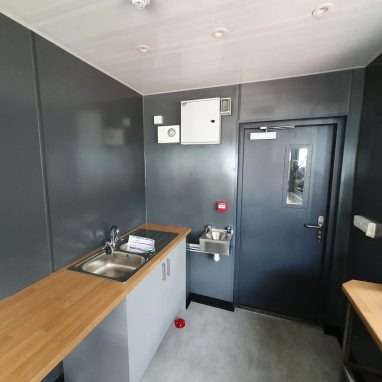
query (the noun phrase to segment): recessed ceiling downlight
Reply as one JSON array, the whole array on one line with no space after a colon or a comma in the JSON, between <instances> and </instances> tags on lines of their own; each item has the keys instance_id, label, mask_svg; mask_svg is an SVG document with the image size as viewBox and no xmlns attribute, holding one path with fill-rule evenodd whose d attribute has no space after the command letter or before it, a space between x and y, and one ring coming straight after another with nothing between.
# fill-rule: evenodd
<instances>
[{"instance_id":1,"label":"recessed ceiling downlight","mask_svg":"<svg viewBox=\"0 0 382 382\"><path fill-rule=\"evenodd\" d=\"M327 14L333 6L333 3L327 2L328 3L324 3L315 8L312 12L312 16L318 18L323 16Z\"/></svg>"},{"instance_id":2,"label":"recessed ceiling downlight","mask_svg":"<svg viewBox=\"0 0 382 382\"><path fill-rule=\"evenodd\" d=\"M138 9L143 9L148 5L150 4L150 0L131 0L131 3Z\"/></svg>"},{"instance_id":3,"label":"recessed ceiling downlight","mask_svg":"<svg viewBox=\"0 0 382 382\"><path fill-rule=\"evenodd\" d=\"M138 51L144 54L150 53L151 51L150 47L149 47L145 45L138 45L137 48Z\"/></svg>"},{"instance_id":4,"label":"recessed ceiling downlight","mask_svg":"<svg viewBox=\"0 0 382 382\"><path fill-rule=\"evenodd\" d=\"M227 29L223 27L219 27L219 28L214 29L212 33L212 37L215 39L221 39L225 38L228 34L228 30Z\"/></svg>"}]
</instances>

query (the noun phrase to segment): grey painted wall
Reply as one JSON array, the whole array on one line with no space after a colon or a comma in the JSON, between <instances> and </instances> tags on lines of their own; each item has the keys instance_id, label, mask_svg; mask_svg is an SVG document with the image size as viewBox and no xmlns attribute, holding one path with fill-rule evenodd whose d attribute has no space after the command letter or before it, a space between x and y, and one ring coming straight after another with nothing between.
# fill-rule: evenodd
<instances>
[{"instance_id":1,"label":"grey painted wall","mask_svg":"<svg viewBox=\"0 0 382 382\"><path fill-rule=\"evenodd\" d=\"M0 14L0 47L2 54L0 62L0 169L3 185L0 189L1 233L0 299L10 295L102 244L111 225L118 224L123 232L145 222L144 160L143 145L142 96L103 74ZM63 372L60 364L44 381L53 381Z\"/></svg>"},{"instance_id":2,"label":"grey painted wall","mask_svg":"<svg viewBox=\"0 0 382 382\"><path fill-rule=\"evenodd\" d=\"M39 130L35 97L35 88L32 55L31 36L28 30L0 14L0 49L1 53L0 66L0 127L1 131L0 146L0 171L2 182L0 189L0 212L1 216L0 229L0 299L10 295L48 274L50 270L47 229L45 217L44 192L42 185L42 176L39 135Z\"/></svg>"},{"instance_id":3,"label":"grey painted wall","mask_svg":"<svg viewBox=\"0 0 382 382\"><path fill-rule=\"evenodd\" d=\"M382 172L381 168L382 156L381 146L382 138L382 55L367 67L365 81L365 91L356 171L355 178L354 200L352 213L365 216L382 223ZM347 279L358 279L373 282L382 283L382 239L371 239L351 225L347 274ZM352 351L359 361L379 368L382 363L382 355L368 333L358 321L354 333L352 347Z\"/></svg>"},{"instance_id":4,"label":"grey painted wall","mask_svg":"<svg viewBox=\"0 0 382 382\"><path fill-rule=\"evenodd\" d=\"M382 136L382 56L371 64L366 71L364 100L356 170L355 175L355 183L353 213L367 216L376 221L382 222L382 172L381 168L382 156L381 146ZM355 278L382 283L382 241L368 238L351 224L351 230L347 279Z\"/></svg>"},{"instance_id":5,"label":"grey painted wall","mask_svg":"<svg viewBox=\"0 0 382 382\"><path fill-rule=\"evenodd\" d=\"M223 227L234 224L236 165L236 147L239 86L230 86L183 92L171 93L144 97L144 116L146 171L146 187L147 221L151 223L158 223L190 226L193 230L191 240L196 242L205 225L211 224L217 227ZM180 101L214 97L232 97L232 116L222 116L222 145L212 145L182 146L178 144L158 144L156 128L153 123L153 115L163 115L165 124L180 124ZM213 297L232 301L233 290L234 249L231 256L222 258L217 264L206 255L192 252L188 254L189 291ZM215 211L215 201L224 200L229 201L229 212L221 214Z\"/></svg>"},{"instance_id":6,"label":"grey painted wall","mask_svg":"<svg viewBox=\"0 0 382 382\"><path fill-rule=\"evenodd\" d=\"M209 223L218 226L230 225L235 220L238 132L239 123L249 121L270 121L290 119L328 117L341 116L346 117L346 133L337 224L337 229L340 234L331 260L334 271L328 283L328 305L326 314L330 324L337 325L341 324L341 313L337 306L341 295L340 285L344 278L345 269L349 221L351 214L353 171L355 164L355 151L358 135L363 85L363 70L352 70L318 75L246 84L240 86L206 89L155 95L144 97L144 122L145 136L147 221L152 222L185 225L190 225L193 231L190 240L196 240L204 225ZM233 101L233 116L223 118L222 144L217 146L189 146L156 144L156 129L153 123L153 116L157 114L164 116L165 124L180 124L180 111L179 102L183 100L213 97L231 97ZM235 250L232 257L224 258L221 263L215 264L205 255L189 252L189 291L191 292L233 301ZM230 201L229 214L221 215L214 211L214 202L221 199Z\"/></svg>"},{"instance_id":7,"label":"grey painted wall","mask_svg":"<svg viewBox=\"0 0 382 382\"><path fill-rule=\"evenodd\" d=\"M123 232L145 222L145 207L142 102L142 96L110 78L42 38L36 36L36 52L43 126L53 251L54 267L58 269L98 246L105 241L110 225L117 224Z\"/></svg>"},{"instance_id":8,"label":"grey painted wall","mask_svg":"<svg viewBox=\"0 0 382 382\"><path fill-rule=\"evenodd\" d=\"M324 117L328 116L347 115L349 111L349 103L352 81L352 75L353 71L342 71L330 73L262 82L241 85L240 116L240 121L267 120Z\"/></svg>"}]
</instances>

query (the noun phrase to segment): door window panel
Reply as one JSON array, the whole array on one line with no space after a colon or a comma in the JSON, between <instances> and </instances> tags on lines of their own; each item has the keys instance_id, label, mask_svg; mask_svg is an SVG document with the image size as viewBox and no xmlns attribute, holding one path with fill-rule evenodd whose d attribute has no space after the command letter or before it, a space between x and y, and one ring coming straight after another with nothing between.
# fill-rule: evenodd
<instances>
[{"instance_id":1,"label":"door window panel","mask_svg":"<svg viewBox=\"0 0 382 382\"><path fill-rule=\"evenodd\" d=\"M285 151L283 193L283 207L300 208L306 208L308 204L312 153L312 145L287 145Z\"/></svg>"}]
</instances>

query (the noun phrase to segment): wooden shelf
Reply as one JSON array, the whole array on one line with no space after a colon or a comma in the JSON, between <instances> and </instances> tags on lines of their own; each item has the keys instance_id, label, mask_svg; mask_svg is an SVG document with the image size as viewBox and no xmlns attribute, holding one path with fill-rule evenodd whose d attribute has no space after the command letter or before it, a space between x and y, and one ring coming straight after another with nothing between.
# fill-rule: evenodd
<instances>
[{"instance_id":1,"label":"wooden shelf","mask_svg":"<svg viewBox=\"0 0 382 382\"><path fill-rule=\"evenodd\" d=\"M352 306L368 330L382 352L382 284L373 283L355 280L352 280L343 284L343 290Z\"/></svg>"}]
</instances>

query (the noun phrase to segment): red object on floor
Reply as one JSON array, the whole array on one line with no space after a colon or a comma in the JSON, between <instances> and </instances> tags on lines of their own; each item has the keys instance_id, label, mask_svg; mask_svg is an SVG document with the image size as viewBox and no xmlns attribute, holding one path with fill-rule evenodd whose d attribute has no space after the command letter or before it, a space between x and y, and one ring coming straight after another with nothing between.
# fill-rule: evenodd
<instances>
[{"instance_id":1,"label":"red object on floor","mask_svg":"<svg viewBox=\"0 0 382 382\"><path fill-rule=\"evenodd\" d=\"M185 326L185 320L181 318L178 318L174 320L175 327L179 329L182 328L186 327Z\"/></svg>"}]
</instances>

